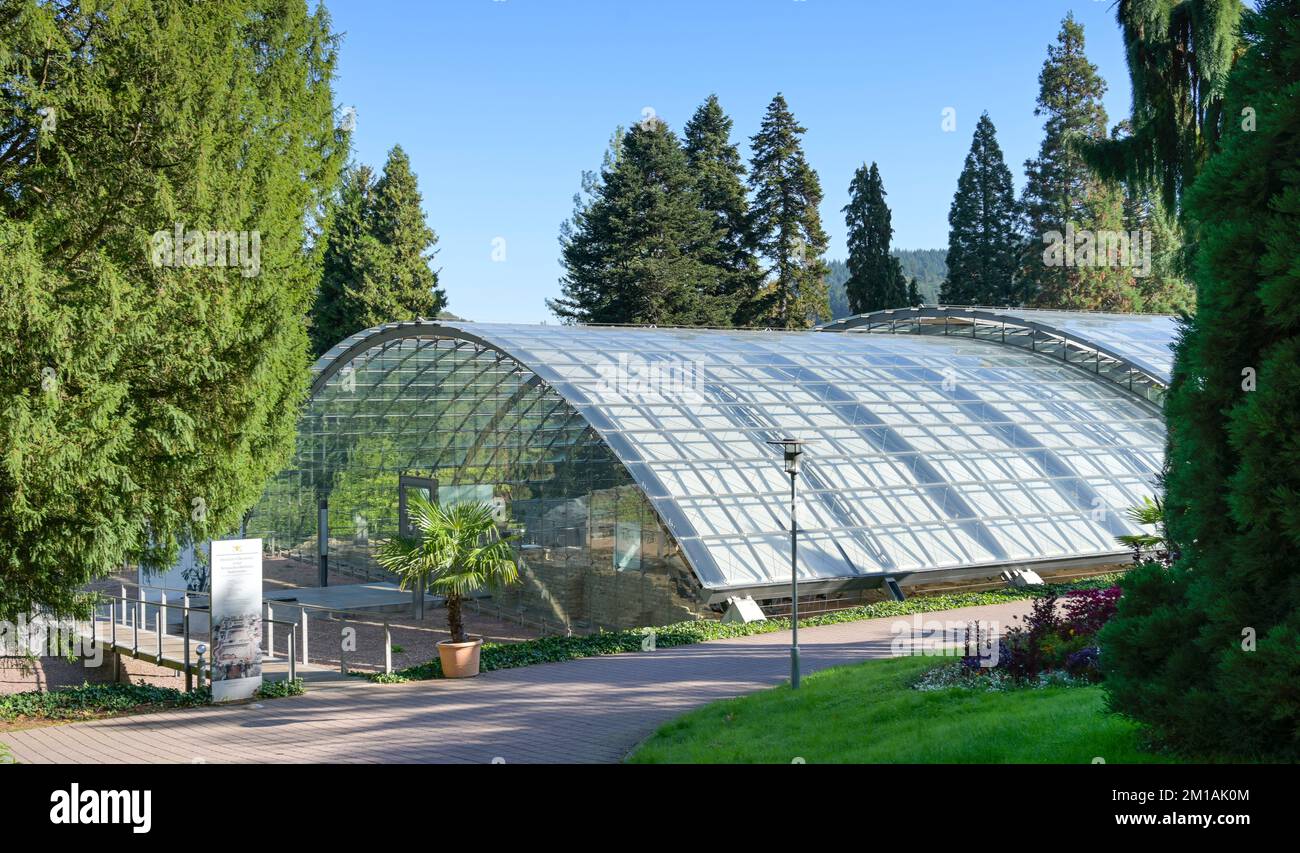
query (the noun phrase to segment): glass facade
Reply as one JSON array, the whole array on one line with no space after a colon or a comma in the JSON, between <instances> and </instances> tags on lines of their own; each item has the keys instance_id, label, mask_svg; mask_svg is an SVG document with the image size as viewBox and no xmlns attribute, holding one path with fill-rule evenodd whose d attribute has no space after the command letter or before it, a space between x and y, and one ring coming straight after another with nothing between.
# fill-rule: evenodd
<instances>
[{"instance_id":1,"label":"glass facade","mask_svg":"<svg viewBox=\"0 0 1300 853\"><path fill-rule=\"evenodd\" d=\"M331 570L369 580L391 579L373 559L377 544L398 532L401 488L420 488L445 504L468 500L493 502L519 535L523 583L496 602L550 626L578 631L682 621L706 613L696 579L626 470L573 407L553 389L498 351L468 340L415 336L394 338L364 349L345 363L318 365L318 383L299 427L297 460L272 482L247 523L249 534L263 536L267 549L315 561L319 500L328 500Z\"/></svg>"},{"instance_id":2,"label":"glass facade","mask_svg":"<svg viewBox=\"0 0 1300 853\"><path fill-rule=\"evenodd\" d=\"M702 614L737 590L775 598L789 581L789 481L769 440L792 435L810 441L798 485L800 582L869 582L958 569L1034 564L1122 555L1113 537L1137 531L1123 511L1154 492L1165 440L1159 410L1137 396L1047 357L961 337L481 324L450 326L422 322L380 327L344 341L318 363L315 389L302 422L298 460L272 483L247 526L278 550L315 551L317 500L329 500L332 565L377 576L372 548L396 530L400 485L421 482L442 501L491 500L520 528L525 579L512 601L579 629L667 623Z\"/></svg>"}]
</instances>

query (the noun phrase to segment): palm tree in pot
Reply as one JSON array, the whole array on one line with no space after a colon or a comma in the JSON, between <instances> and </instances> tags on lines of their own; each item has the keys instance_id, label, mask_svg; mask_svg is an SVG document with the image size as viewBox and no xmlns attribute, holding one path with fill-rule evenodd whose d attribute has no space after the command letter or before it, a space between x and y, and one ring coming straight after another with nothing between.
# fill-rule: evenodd
<instances>
[{"instance_id":1,"label":"palm tree in pot","mask_svg":"<svg viewBox=\"0 0 1300 853\"><path fill-rule=\"evenodd\" d=\"M419 494L412 496L408 509L410 526L415 535L395 537L382 544L377 556L378 562L399 577L401 589L408 589L423 581L425 588L445 598L450 640L437 643L444 677L462 677L478 675L482 639L465 633L462 602L469 596L480 591L496 591L517 582L519 577L512 541L518 537L504 534L494 519L492 505L485 503L458 503L445 508Z\"/></svg>"}]
</instances>

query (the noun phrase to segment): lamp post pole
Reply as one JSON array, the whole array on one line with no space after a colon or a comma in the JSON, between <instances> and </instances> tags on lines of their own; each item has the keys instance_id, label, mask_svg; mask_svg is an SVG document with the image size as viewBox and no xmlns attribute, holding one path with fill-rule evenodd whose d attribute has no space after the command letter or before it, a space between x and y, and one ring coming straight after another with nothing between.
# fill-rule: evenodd
<instances>
[{"instance_id":1,"label":"lamp post pole","mask_svg":"<svg viewBox=\"0 0 1300 853\"><path fill-rule=\"evenodd\" d=\"M791 490L790 497L791 540L792 604L791 620L792 625L791 666L791 689L798 689L800 685L800 669L798 635L798 598L797 575L797 538L796 491L797 467L790 471Z\"/></svg>"},{"instance_id":2,"label":"lamp post pole","mask_svg":"<svg viewBox=\"0 0 1300 853\"><path fill-rule=\"evenodd\" d=\"M797 520L796 485L800 459L806 441L792 438L785 438L766 442L782 448L786 472L790 475L790 519L791 551L791 617L792 633L791 656L791 689L798 689L800 685L800 668L798 638L798 596L797 573Z\"/></svg>"}]
</instances>

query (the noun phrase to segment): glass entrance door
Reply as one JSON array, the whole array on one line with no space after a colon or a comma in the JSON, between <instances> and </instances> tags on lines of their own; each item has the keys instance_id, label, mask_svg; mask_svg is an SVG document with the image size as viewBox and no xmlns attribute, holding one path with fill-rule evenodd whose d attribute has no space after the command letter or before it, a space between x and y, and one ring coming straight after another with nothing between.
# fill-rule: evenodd
<instances>
[{"instance_id":1,"label":"glass entrance door","mask_svg":"<svg viewBox=\"0 0 1300 853\"><path fill-rule=\"evenodd\" d=\"M399 533L404 537L414 535L408 512L408 501L411 494L416 493L433 502L438 502L438 481L434 478L403 474L399 476L398 515ZM412 613L415 618L423 620L424 614L425 591L423 583L416 583L412 589Z\"/></svg>"}]
</instances>

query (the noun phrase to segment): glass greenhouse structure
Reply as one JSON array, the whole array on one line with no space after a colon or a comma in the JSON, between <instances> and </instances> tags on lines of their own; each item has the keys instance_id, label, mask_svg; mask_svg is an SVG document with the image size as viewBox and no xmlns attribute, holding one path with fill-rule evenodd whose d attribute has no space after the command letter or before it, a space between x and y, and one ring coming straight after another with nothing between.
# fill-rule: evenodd
<instances>
[{"instance_id":1,"label":"glass greenhouse structure","mask_svg":"<svg viewBox=\"0 0 1300 853\"><path fill-rule=\"evenodd\" d=\"M416 488L442 502L489 501L520 536L523 583L511 593L511 604L576 631L659 624L715 614L735 595L774 601L789 593L789 481L771 440L791 436L809 441L798 484L800 595L835 596L878 587L890 576L905 586L944 578L993 576L1003 569L1101 565L1125 559L1114 537L1138 531L1124 511L1154 493L1165 441L1159 406L1168 377L1173 319L1043 312L929 308L863 315L804 332L413 322L371 328L340 343L318 361L294 464L273 481L247 524L274 553L315 554L319 501L327 500L331 568L379 578L372 552L399 529L403 495Z\"/></svg>"}]
</instances>

